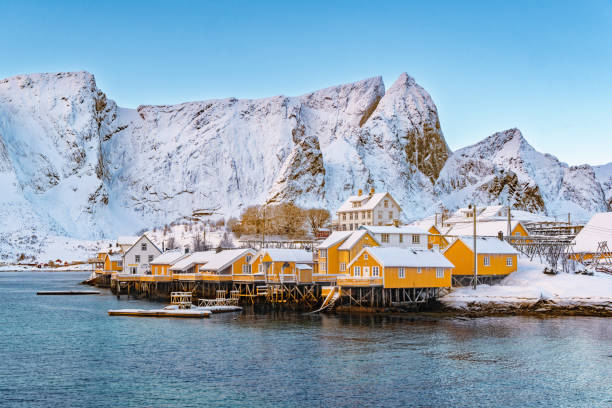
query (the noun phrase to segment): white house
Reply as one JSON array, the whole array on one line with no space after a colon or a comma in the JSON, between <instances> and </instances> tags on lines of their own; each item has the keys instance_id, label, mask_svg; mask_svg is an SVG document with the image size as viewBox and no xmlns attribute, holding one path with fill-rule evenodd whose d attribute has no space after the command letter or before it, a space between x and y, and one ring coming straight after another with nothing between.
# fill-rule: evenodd
<instances>
[{"instance_id":1,"label":"white house","mask_svg":"<svg viewBox=\"0 0 612 408\"><path fill-rule=\"evenodd\" d=\"M142 235L131 247L124 252L123 257L123 272L131 274L142 274L151 273L150 264L157 256L161 255L162 251L145 235Z\"/></svg>"},{"instance_id":2,"label":"white house","mask_svg":"<svg viewBox=\"0 0 612 408\"><path fill-rule=\"evenodd\" d=\"M369 231L382 247L396 247L403 248L428 249L428 239L429 233L421 228L414 226L401 226L397 227L393 226L374 226L364 225L359 228Z\"/></svg>"},{"instance_id":3,"label":"white house","mask_svg":"<svg viewBox=\"0 0 612 408\"><path fill-rule=\"evenodd\" d=\"M360 226L367 225L391 225L399 220L402 210L398 203L388 192L378 193L371 189L369 195L364 195L361 190L355 195L349 197L339 208L336 213L337 217L337 226L338 230L343 231L357 230Z\"/></svg>"}]
</instances>

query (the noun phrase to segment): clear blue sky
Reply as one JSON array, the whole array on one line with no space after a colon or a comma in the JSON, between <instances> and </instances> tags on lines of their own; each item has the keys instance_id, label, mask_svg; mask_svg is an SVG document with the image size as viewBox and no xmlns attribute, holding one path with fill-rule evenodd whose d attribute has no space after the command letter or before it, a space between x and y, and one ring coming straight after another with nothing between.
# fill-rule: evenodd
<instances>
[{"instance_id":1,"label":"clear blue sky","mask_svg":"<svg viewBox=\"0 0 612 408\"><path fill-rule=\"evenodd\" d=\"M95 74L98 86L121 106L134 107L140 104L165 104L230 96L255 98L280 94L295 95L322 88L382 74L388 88L402 72L408 72L431 94L439 109L442 127L452 150L471 144L496 131L517 126L536 149L554 154L570 164L612 162L612 0L581 1L490 1L474 2L452 1L404 1L288 2L240 1L190 2L168 1L161 2L67 1L48 2L0 1L0 78L26 73L86 70Z\"/></svg>"}]
</instances>

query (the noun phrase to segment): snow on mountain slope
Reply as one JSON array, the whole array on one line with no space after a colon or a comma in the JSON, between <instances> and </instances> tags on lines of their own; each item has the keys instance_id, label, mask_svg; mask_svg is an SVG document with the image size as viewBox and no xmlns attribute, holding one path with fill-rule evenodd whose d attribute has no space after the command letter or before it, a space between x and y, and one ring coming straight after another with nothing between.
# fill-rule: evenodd
<instances>
[{"instance_id":1,"label":"snow on mountain slope","mask_svg":"<svg viewBox=\"0 0 612 408\"><path fill-rule=\"evenodd\" d=\"M222 99L168 106L141 106L136 110L119 108L98 89L91 73L80 72L63 74L35 74L10 78L0 82L0 129L2 181L12 193L1 201L2 216L17 208L21 215L13 229L8 225L0 226L2 233L17 232L20 237L10 236L0 249L5 258L22 250L26 237L37 235L37 245L43 245L46 235L62 235L80 238L96 238L134 232L144 227L163 224L189 214L199 208L217 208L223 216L237 215L244 206L265 202L294 201L301 205L324 206L332 210L358 188L388 189L402 202L410 215L423 215L434 200L431 184L449 153L440 128L435 105L428 94L404 73L386 93L380 76L295 97L279 96L254 100Z\"/></svg>"},{"instance_id":2,"label":"snow on mountain slope","mask_svg":"<svg viewBox=\"0 0 612 408\"><path fill-rule=\"evenodd\" d=\"M606 211L607 205L604 194L592 168L588 165L576 166L569 166L551 155L537 152L524 138L519 129L510 129L495 134L474 145L459 149L451 155L441 172L435 188L441 202L448 208L453 209L464 206L472 202L483 204L511 203L515 208L548 214L552 216L570 213L576 218L586 221L594 212Z\"/></svg>"},{"instance_id":3,"label":"snow on mountain slope","mask_svg":"<svg viewBox=\"0 0 612 408\"><path fill-rule=\"evenodd\" d=\"M612 163L605 164L607 165L594 166L593 169L598 180L605 194L609 207L612 208Z\"/></svg>"}]
</instances>

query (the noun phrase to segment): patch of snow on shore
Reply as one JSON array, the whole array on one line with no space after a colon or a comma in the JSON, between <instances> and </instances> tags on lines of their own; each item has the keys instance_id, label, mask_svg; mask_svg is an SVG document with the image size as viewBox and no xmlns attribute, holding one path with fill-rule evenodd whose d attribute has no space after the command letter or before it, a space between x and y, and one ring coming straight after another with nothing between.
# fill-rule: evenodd
<instances>
[{"instance_id":1,"label":"patch of snow on shore","mask_svg":"<svg viewBox=\"0 0 612 408\"><path fill-rule=\"evenodd\" d=\"M454 288L452 292L440 299L444 305L458 309L470 309L470 303L480 304L503 305L534 304L541 300L551 301L558 305L565 306L591 305L607 303L612 304L612 275L597 272L592 276L562 273L555 275L548 275L541 273L546 265L536 262L531 262L525 257L519 257L518 270L507 277L498 285L479 285L475 291L470 287Z\"/></svg>"}]
</instances>

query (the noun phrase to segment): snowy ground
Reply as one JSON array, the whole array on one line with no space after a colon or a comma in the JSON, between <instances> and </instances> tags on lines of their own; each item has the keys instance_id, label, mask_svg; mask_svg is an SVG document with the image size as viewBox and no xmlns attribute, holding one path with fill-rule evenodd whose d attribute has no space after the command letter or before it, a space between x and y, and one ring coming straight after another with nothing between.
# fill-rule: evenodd
<instances>
[{"instance_id":1,"label":"snowy ground","mask_svg":"<svg viewBox=\"0 0 612 408\"><path fill-rule=\"evenodd\" d=\"M542 301L559 306L601 306L612 310L612 275L597 272L592 276L561 273L557 275L547 275L542 273L545 265L535 262L530 262L528 258L520 257L518 270L506 278L497 286L481 285L475 290L470 287L454 288L452 292L440 299L442 303L452 308L469 310L480 309L484 306L505 307L515 307L535 304Z\"/></svg>"}]
</instances>

